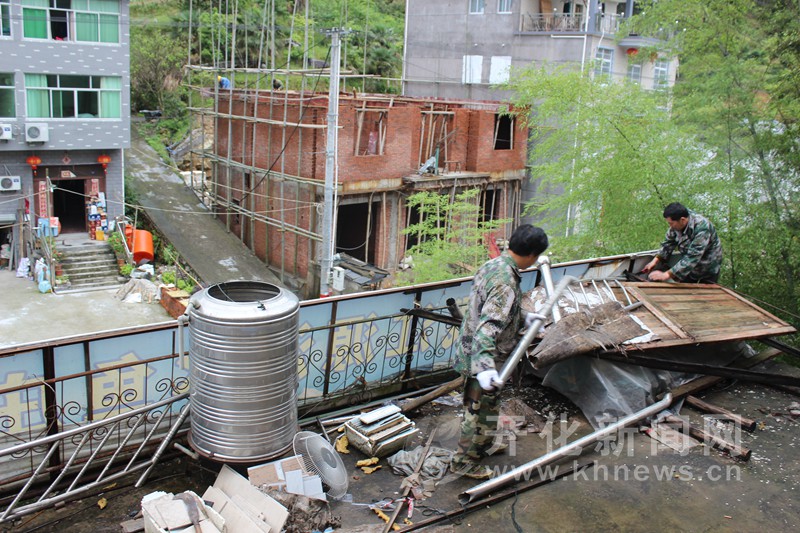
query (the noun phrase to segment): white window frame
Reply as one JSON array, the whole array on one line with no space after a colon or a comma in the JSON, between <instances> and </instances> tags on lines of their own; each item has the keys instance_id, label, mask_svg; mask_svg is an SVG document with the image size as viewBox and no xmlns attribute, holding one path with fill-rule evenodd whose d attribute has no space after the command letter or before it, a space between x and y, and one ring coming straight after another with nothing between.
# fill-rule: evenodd
<instances>
[{"instance_id":1,"label":"white window frame","mask_svg":"<svg viewBox=\"0 0 800 533\"><path fill-rule=\"evenodd\" d=\"M629 82L634 83L641 85L642 73L642 65L638 63L629 63L627 69L627 78Z\"/></svg>"},{"instance_id":2,"label":"white window frame","mask_svg":"<svg viewBox=\"0 0 800 533\"><path fill-rule=\"evenodd\" d=\"M669 87L669 60L665 59L656 59L654 63L653 72L653 89L664 89Z\"/></svg>"},{"instance_id":3,"label":"white window frame","mask_svg":"<svg viewBox=\"0 0 800 533\"><path fill-rule=\"evenodd\" d=\"M599 47L596 52L594 73L596 77L606 75L611 77L613 72L614 49Z\"/></svg>"},{"instance_id":4,"label":"white window frame","mask_svg":"<svg viewBox=\"0 0 800 533\"><path fill-rule=\"evenodd\" d=\"M462 76L462 84L478 84L482 82L483 56L477 55L463 55Z\"/></svg>"},{"instance_id":5,"label":"white window frame","mask_svg":"<svg viewBox=\"0 0 800 533\"><path fill-rule=\"evenodd\" d=\"M498 14L508 14L512 13L513 0L498 0Z\"/></svg>"},{"instance_id":6,"label":"white window frame","mask_svg":"<svg viewBox=\"0 0 800 533\"><path fill-rule=\"evenodd\" d=\"M76 9L73 7L58 7L58 0L48 0L48 7L43 7L26 4L23 0L22 5L23 9L34 11L41 11L46 17L46 21L47 37L25 37L23 29L23 37L26 39L42 39L55 40L52 34L52 11L64 12L66 17L67 35L63 41L68 42L73 42L90 43L104 45L118 45L122 37L122 30L120 26L121 16L121 7L117 1L118 8L116 12L102 11L101 8L94 8L91 0L87 2L88 10ZM81 40L77 39L76 18L76 14L83 14L92 15L97 17L97 28L98 40ZM111 17L116 17L117 31L117 41L101 41L99 37L101 33L101 25L103 24L99 19L104 16ZM25 18L23 11L23 27Z\"/></svg>"},{"instance_id":7,"label":"white window frame","mask_svg":"<svg viewBox=\"0 0 800 533\"><path fill-rule=\"evenodd\" d=\"M469 14L484 14L485 10L485 0L469 0Z\"/></svg>"},{"instance_id":8,"label":"white window frame","mask_svg":"<svg viewBox=\"0 0 800 533\"><path fill-rule=\"evenodd\" d=\"M0 39L5 38L12 38L11 29L11 11L10 0L0 0Z\"/></svg>"},{"instance_id":9,"label":"white window frame","mask_svg":"<svg viewBox=\"0 0 800 533\"><path fill-rule=\"evenodd\" d=\"M111 120L120 120L122 112L121 96L122 88L102 88L103 78L112 78L121 79L117 76L71 75L47 74L47 87L26 86L26 99L29 91L46 91L48 95L49 107L49 116L34 118L66 120L96 120L100 119ZM102 116L102 93L115 93L119 94L120 106L118 111L119 117L107 116ZM81 116L80 102L79 97L80 93L91 93L96 95L97 115L93 117ZM60 94L59 98L63 98L67 93L72 93L73 116L53 116L56 108L55 101L56 92ZM72 87L62 83L62 78L87 78L89 87ZM26 114L32 116L27 106L26 102Z\"/></svg>"}]
</instances>

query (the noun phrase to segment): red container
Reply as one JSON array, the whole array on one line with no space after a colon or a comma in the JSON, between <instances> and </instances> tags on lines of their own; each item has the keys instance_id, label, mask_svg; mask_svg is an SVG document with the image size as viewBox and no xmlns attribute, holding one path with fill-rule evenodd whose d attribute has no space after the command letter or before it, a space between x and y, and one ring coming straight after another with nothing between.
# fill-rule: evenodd
<instances>
[{"instance_id":1,"label":"red container","mask_svg":"<svg viewBox=\"0 0 800 533\"><path fill-rule=\"evenodd\" d=\"M134 230L132 226L130 224L126 224L124 229L125 239L129 250L132 249L133 245L133 234Z\"/></svg>"},{"instance_id":2,"label":"red container","mask_svg":"<svg viewBox=\"0 0 800 533\"><path fill-rule=\"evenodd\" d=\"M133 259L135 264L138 265L144 262L152 262L154 258L153 247L153 240L152 235L149 231L136 229L133 233Z\"/></svg>"}]
</instances>

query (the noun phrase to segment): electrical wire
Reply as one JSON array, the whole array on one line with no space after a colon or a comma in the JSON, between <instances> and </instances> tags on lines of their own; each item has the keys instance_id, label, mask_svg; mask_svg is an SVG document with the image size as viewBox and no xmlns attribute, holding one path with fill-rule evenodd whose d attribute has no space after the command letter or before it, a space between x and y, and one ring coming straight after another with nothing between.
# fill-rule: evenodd
<instances>
[{"instance_id":1,"label":"electrical wire","mask_svg":"<svg viewBox=\"0 0 800 533\"><path fill-rule=\"evenodd\" d=\"M515 507L518 501L518 492L515 491L514 496L514 500L511 507L511 517L512 523L517 533L524 533L523 528L519 524L516 519L516 511Z\"/></svg>"}]
</instances>

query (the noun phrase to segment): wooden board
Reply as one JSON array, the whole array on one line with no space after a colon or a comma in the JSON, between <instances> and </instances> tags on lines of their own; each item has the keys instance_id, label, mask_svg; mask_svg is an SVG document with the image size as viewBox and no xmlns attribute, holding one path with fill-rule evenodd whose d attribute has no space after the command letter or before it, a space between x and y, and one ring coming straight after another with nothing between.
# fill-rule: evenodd
<instances>
[{"instance_id":1,"label":"wooden board","mask_svg":"<svg viewBox=\"0 0 800 533\"><path fill-rule=\"evenodd\" d=\"M726 288L715 285L696 284L623 282L626 290L644 305L634 312L660 339L655 341L637 346L643 349L711 342L752 339L794 333L794 327Z\"/></svg>"}]
</instances>

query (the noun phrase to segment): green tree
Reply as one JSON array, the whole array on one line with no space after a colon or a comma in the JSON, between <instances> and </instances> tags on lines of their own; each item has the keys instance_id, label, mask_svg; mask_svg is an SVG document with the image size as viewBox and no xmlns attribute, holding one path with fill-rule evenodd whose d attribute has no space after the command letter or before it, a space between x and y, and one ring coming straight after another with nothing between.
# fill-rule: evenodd
<instances>
[{"instance_id":1,"label":"green tree","mask_svg":"<svg viewBox=\"0 0 800 533\"><path fill-rule=\"evenodd\" d=\"M560 261L601 254L614 254L655 248L666 228L660 215L664 205L676 199L690 197L706 190L709 179L704 153L691 136L682 131L669 119L668 94L658 91L645 91L635 84L611 83L605 78L594 78L586 72L565 66L554 70L547 67L531 68L515 72L505 88L513 90L512 108L519 117L526 120L531 132L530 160L532 179L538 180L540 193L533 204L526 206L527 213L542 216L553 243L551 253Z\"/></svg>"},{"instance_id":2,"label":"green tree","mask_svg":"<svg viewBox=\"0 0 800 533\"><path fill-rule=\"evenodd\" d=\"M183 45L158 28L153 29L141 26L133 26L131 38L131 90L132 106L134 110L149 109L157 109L174 111L176 93L180 99L181 70L186 58Z\"/></svg>"},{"instance_id":3,"label":"green tree","mask_svg":"<svg viewBox=\"0 0 800 533\"><path fill-rule=\"evenodd\" d=\"M407 206L419 213L419 222L408 226L402 231L406 235L416 236L417 242L407 252L413 259L413 268L409 271L398 273L398 280L404 284L433 282L472 274L488 257L488 250L484 241L487 236L509 222L508 220L484 220L478 200L480 193L480 189L468 189L453 198L449 195L432 192L422 192L414 194L407 199Z\"/></svg>"},{"instance_id":4,"label":"green tree","mask_svg":"<svg viewBox=\"0 0 800 533\"><path fill-rule=\"evenodd\" d=\"M642 1L642 14L632 20L631 30L643 35L669 35L659 47L665 52L680 51L680 77L674 91L674 121L693 130L708 151L718 180L726 185L725 196L717 195L715 209L707 214L723 225L728 276L723 279L738 289L797 313L799 292L796 280L800 264L800 165L798 153L798 62L800 51L798 35L800 8L796 2L784 0L707 0L701 2L689 0Z\"/></svg>"}]
</instances>

